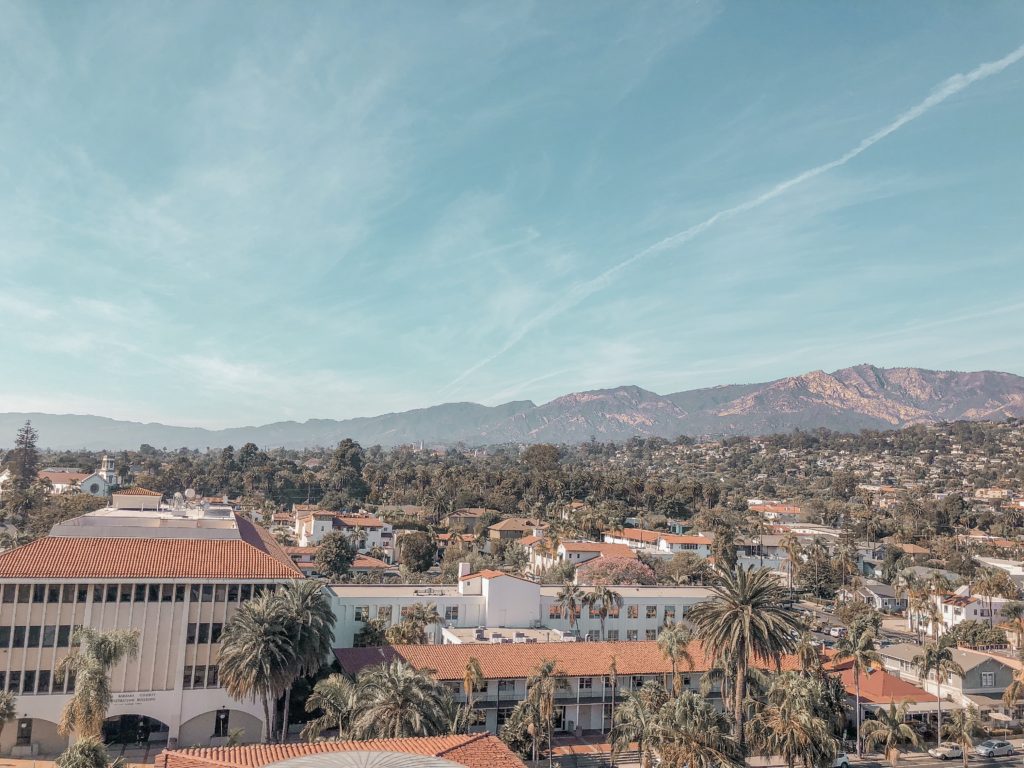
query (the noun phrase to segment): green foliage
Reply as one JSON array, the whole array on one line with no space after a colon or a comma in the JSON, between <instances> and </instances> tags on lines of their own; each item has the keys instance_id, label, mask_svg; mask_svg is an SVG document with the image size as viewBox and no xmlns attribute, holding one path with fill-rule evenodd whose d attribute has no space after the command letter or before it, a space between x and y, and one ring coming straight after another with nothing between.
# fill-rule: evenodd
<instances>
[{"instance_id":1,"label":"green foliage","mask_svg":"<svg viewBox=\"0 0 1024 768\"><path fill-rule=\"evenodd\" d=\"M1006 645L1007 639L1005 631L998 627L992 627L988 623L975 620L967 620L956 625L942 635L940 639L940 644L949 647L963 646L972 647L980 647L996 645Z\"/></svg>"},{"instance_id":2,"label":"green foliage","mask_svg":"<svg viewBox=\"0 0 1024 768\"><path fill-rule=\"evenodd\" d=\"M351 575L351 566L358 553L357 546L344 532L334 531L325 536L321 541L315 558L316 570L330 581L340 581Z\"/></svg>"},{"instance_id":3,"label":"green foliage","mask_svg":"<svg viewBox=\"0 0 1024 768\"><path fill-rule=\"evenodd\" d=\"M437 546L430 534L420 531L403 534L399 540L399 548L402 565L414 573L423 573L430 569L434 564L437 554Z\"/></svg>"}]
</instances>

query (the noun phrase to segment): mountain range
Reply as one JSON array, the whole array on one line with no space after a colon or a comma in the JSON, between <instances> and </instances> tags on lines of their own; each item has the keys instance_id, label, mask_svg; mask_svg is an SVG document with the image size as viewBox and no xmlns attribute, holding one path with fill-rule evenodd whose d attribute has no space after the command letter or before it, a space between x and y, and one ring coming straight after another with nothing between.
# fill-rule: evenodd
<instances>
[{"instance_id":1,"label":"mountain range","mask_svg":"<svg viewBox=\"0 0 1024 768\"><path fill-rule=\"evenodd\" d=\"M633 385L569 394L540 405L521 400L491 407L468 402L444 404L405 412L342 420L316 419L216 430L116 420L97 416L32 413L0 413L0 444L9 447L18 428L29 418L39 432L39 446L57 449L132 450L145 443L158 447L218 448L252 442L262 447L300 448L332 445L349 436L364 445L393 446L403 444L448 445L461 442L470 445L541 442L578 443L594 438L603 441L650 437L757 435L823 427L839 431L898 428L919 423L961 420L997 420L1024 416L1024 377L993 371L967 372L937 371L915 368L881 368L865 364L830 372L816 371L764 383L719 386L660 395Z\"/></svg>"}]
</instances>

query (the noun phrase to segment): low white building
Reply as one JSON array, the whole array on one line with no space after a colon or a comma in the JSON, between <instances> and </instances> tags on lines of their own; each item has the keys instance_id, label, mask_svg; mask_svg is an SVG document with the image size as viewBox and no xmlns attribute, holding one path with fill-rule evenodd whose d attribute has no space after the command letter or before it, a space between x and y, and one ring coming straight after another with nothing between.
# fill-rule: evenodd
<instances>
[{"instance_id":1,"label":"low white building","mask_svg":"<svg viewBox=\"0 0 1024 768\"><path fill-rule=\"evenodd\" d=\"M327 534L337 531L343 533L358 544L359 551L365 553L377 548L384 549L390 559L393 553L394 533L392 525L368 514L346 514L320 509L314 506L302 505L301 509L296 510L294 522L294 532L298 545L302 547L317 546Z\"/></svg>"}]
</instances>

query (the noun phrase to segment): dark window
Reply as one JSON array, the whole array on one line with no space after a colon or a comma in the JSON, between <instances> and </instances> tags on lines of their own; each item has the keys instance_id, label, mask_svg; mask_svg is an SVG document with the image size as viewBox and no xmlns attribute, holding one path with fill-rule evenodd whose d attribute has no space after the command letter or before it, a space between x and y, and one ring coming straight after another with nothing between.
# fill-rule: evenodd
<instances>
[{"instance_id":1,"label":"dark window","mask_svg":"<svg viewBox=\"0 0 1024 768\"><path fill-rule=\"evenodd\" d=\"M160 598L161 602L170 602L173 600L174 592L174 585L169 584L165 584L161 586L161 596Z\"/></svg>"},{"instance_id":2,"label":"dark window","mask_svg":"<svg viewBox=\"0 0 1024 768\"><path fill-rule=\"evenodd\" d=\"M36 676L36 672L33 670L23 672L23 692L26 694L32 694L35 692Z\"/></svg>"},{"instance_id":3,"label":"dark window","mask_svg":"<svg viewBox=\"0 0 1024 768\"><path fill-rule=\"evenodd\" d=\"M131 602L132 598L133 589L131 584L123 584L120 588L120 602Z\"/></svg>"},{"instance_id":4,"label":"dark window","mask_svg":"<svg viewBox=\"0 0 1024 768\"><path fill-rule=\"evenodd\" d=\"M188 689L192 688L193 670L192 666L185 666L183 674L183 688Z\"/></svg>"},{"instance_id":5,"label":"dark window","mask_svg":"<svg viewBox=\"0 0 1024 768\"><path fill-rule=\"evenodd\" d=\"M209 642L210 632L210 625L206 623L203 623L198 626L197 642L202 644Z\"/></svg>"},{"instance_id":6,"label":"dark window","mask_svg":"<svg viewBox=\"0 0 1024 768\"><path fill-rule=\"evenodd\" d=\"M136 584L134 592L134 600L137 602L143 602L146 600L147 590L148 592L147 585L143 584Z\"/></svg>"},{"instance_id":7,"label":"dark window","mask_svg":"<svg viewBox=\"0 0 1024 768\"><path fill-rule=\"evenodd\" d=\"M218 668L215 664L208 667L207 674L207 687L218 687Z\"/></svg>"},{"instance_id":8,"label":"dark window","mask_svg":"<svg viewBox=\"0 0 1024 768\"><path fill-rule=\"evenodd\" d=\"M2 592L2 602L7 603L11 603L15 601L16 588L16 584L4 584Z\"/></svg>"},{"instance_id":9,"label":"dark window","mask_svg":"<svg viewBox=\"0 0 1024 768\"><path fill-rule=\"evenodd\" d=\"M88 588L88 584L78 584L76 588L77 594L77 602L83 603L87 601Z\"/></svg>"},{"instance_id":10,"label":"dark window","mask_svg":"<svg viewBox=\"0 0 1024 768\"><path fill-rule=\"evenodd\" d=\"M175 602L182 602L185 600L186 586L184 585L175 585Z\"/></svg>"},{"instance_id":11,"label":"dark window","mask_svg":"<svg viewBox=\"0 0 1024 768\"><path fill-rule=\"evenodd\" d=\"M36 690L41 694L46 694L50 693L51 681L51 672L48 670L40 670L38 673L38 678Z\"/></svg>"},{"instance_id":12,"label":"dark window","mask_svg":"<svg viewBox=\"0 0 1024 768\"><path fill-rule=\"evenodd\" d=\"M16 625L13 629L13 641L12 646L17 648L24 647L26 636L26 627L22 625Z\"/></svg>"},{"instance_id":13,"label":"dark window","mask_svg":"<svg viewBox=\"0 0 1024 768\"><path fill-rule=\"evenodd\" d=\"M16 737L16 746L30 746L32 737L32 719L28 718L18 719L18 727Z\"/></svg>"},{"instance_id":14,"label":"dark window","mask_svg":"<svg viewBox=\"0 0 1024 768\"><path fill-rule=\"evenodd\" d=\"M32 585L32 601L35 603L44 603L46 599L47 585L41 584Z\"/></svg>"},{"instance_id":15,"label":"dark window","mask_svg":"<svg viewBox=\"0 0 1024 768\"><path fill-rule=\"evenodd\" d=\"M186 640L186 644L194 644L196 640L196 630L197 626L196 623L190 623L187 625Z\"/></svg>"},{"instance_id":16,"label":"dark window","mask_svg":"<svg viewBox=\"0 0 1024 768\"><path fill-rule=\"evenodd\" d=\"M64 584L62 590L62 601L65 603L74 603L77 589L77 585L73 584Z\"/></svg>"},{"instance_id":17,"label":"dark window","mask_svg":"<svg viewBox=\"0 0 1024 768\"><path fill-rule=\"evenodd\" d=\"M225 709L217 710L215 721L214 737L229 737L229 710Z\"/></svg>"},{"instance_id":18,"label":"dark window","mask_svg":"<svg viewBox=\"0 0 1024 768\"><path fill-rule=\"evenodd\" d=\"M148 587L148 601L152 602L156 602L160 601L160 584L149 584Z\"/></svg>"},{"instance_id":19,"label":"dark window","mask_svg":"<svg viewBox=\"0 0 1024 768\"><path fill-rule=\"evenodd\" d=\"M201 590L201 602L210 602L213 597L213 584L203 584Z\"/></svg>"},{"instance_id":20,"label":"dark window","mask_svg":"<svg viewBox=\"0 0 1024 768\"><path fill-rule=\"evenodd\" d=\"M75 692L75 688L76 680L76 676L74 672L69 672L66 678L66 692L70 694Z\"/></svg>"},{"instance_id":21,"label":"dark window","mask_svg":"<svg viewBox=\"0 0 1024 768\"><path fill-rule=\"evenodd\" d=\"M193 688L201 688L205 687L206 667L201 665L195 667L193 683Z\"/></svg>"},{"instance_id":22,"label":"dark window","mask_svg":"<svg viewBox=\"0 0 1024 768\"><path fill-rule=\"evenodd\" d=\"M30 625L28 629L28 640L27 645L31 648L39 647L41 635L41 626L37 625Z\"/></svg>"},{"instance_id":23,"label":"dark window","mask_svg":"<svg viewBox=\"0 0 1024 768\"><path fill-rule=\"evenodd\" d=\"M200 585L196 584L192 584L189 586L190 596L190 602L199 602L200 596Z\"/></svg>"},{"instance_id":24,"label":"dark window","mask_svg":"<svg viewBox=\"0 0 1024 768\"><path fill-rule=\"evenodd\" d=\"M21 678L21 671L11 671L8 682L8 690L16 693L20 692Z\"/></svg>"},{"instance_id":25,"label":"dark window","mask_svg":"<svg viewBox=\"0 0 1024 768\"><path fill-rule=\"evenodd\" d=\"M227 598L228 602L237 602L239 594L239 585L236 584L232 584L227 586Z\"/></svg>"},{"instance_id":26,"label":"dark window","mask_svg":"<svg viewBox=\"0 0 1024 768\"><path fill-rule=\"evenodd\" d=\"M251 599L252 593L252 585L248 584L243 584L240 589L241 601L247 601Z\"/></svg>"},{"instance_id":27,"label":"dark window","mask_svg":"<svg viewBox=\"0 0 1024 768\"><path fill-rule=\"evenodd\" d=\"M42 640L42 646L47 648L54 647L56 640L56 634L57 628L53 625L47 625L43 627Z\"/></svg>"},{"instance_id":28,"label":"dark window","mask_svg":"<svg viewBox=\"0 0 1024 768\"><path fill-rule=\"evenodd\" d=\"M68 647L70 643L71 629L71 625L61 625L58 627L57 638L57 647Z\"/></svg>"},{"instance_id":29,"label":"dark window","mask_svg":"<svg viewBox=\"0 0 1024 768\"><path fill-rule=\"evenodd\" d=\"M53 585L49 585L47 589L47 594L46 601L52 603L56 603L60 601L61 589L62 585L55 584Z\"/></svg>"},{"instance_id":30,"label":"dark window","mask_svg":"<svg viewBox=\"0 0 1024 768\"><path fill-rule=\"evenodd\" d=\"M93 603L99 603L103 602L103 598L105 590L105 586L97 584L93 586Z\"/></svg>"},{"instance_id":31,"label":"dark window","mask_svg":"<svg viewBox=\"0 0 1024 768\"><path fill-rule=\"evenodd\" d=\"M0 648L7 648L10 646L11 634L11 628L8 626L0 626Z\"/></svg>"},{"instance_id":32,"label":"dark window","mask_svg":"<svg viewBox=\"0 0 1024 768\"><path fill-rule=\"evenodd\" d=\"M0 672L0 691L6 691L6 672Z\"/></svg>"},{"instance_id":33,"label":"dark window","mask_svg":"<svg viewBox=\"0 0 1024 768\"><path fill-rule=\"evenodd\" d=\"M222 623L216 622L211 625L210 642L215 643L219 642L222 632L223 627Z\"/></svg>"},{"instance_id":34,"label":"dark window","mask_svg":"<svg viewBox=\"0 0 1024 768\"><path fill-rule=\"evenodd\" d=\"M31 592L31 586L27 584L22 584L18 586L17 597L17 603L28 603Z\"/></svg>"},{"instance_id":35,"label":"dark window","mask_svg":"<svg viewBox=\"0 0 1024 768\"><path fill-rule=\"evenodd\" d=\"M105 602L114 602L117 600L118 592L118 584L110 584L106 585L105 592Z\"/></svg>"},{"instance_id":36,"label":"dark window","mask_svg":"<svg viewBox=\"0 0 1024 768\"><path fill-rule=\"evenodd\" d=\"M214 592L214 601L219 602L224 602L226 598L226 585L222 584L217 584L219 585L215 585Z\"/></svg>"}]
</instances>

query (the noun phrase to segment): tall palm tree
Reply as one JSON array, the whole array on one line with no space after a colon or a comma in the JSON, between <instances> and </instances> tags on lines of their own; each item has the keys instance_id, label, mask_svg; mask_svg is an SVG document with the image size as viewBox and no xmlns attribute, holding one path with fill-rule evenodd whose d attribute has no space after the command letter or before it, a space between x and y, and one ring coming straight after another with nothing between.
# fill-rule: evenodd
<instances>
[{"instance_id":1,"label":"tall palm tree","mask_svg":"<svg viewBox=\"0 0 1024 768\"><path fill-rule=\"evenodd\" d=\"M856 733L857 751L858 758L862 755L861 726L861 700L860 687L861 677L882 666L882 660L875 647L875 636L872 627L867 627L857 634L851 633L840 639L836 647L837 652L834 658L835 663L850 661L853 671L855 690L855 708L854 712Z\"/></svg>"},{"instance_id":2,"label":"tall palm tree","mask_svg":"<svg viewBox=\"0 0 1024 768\"><path fill-rule=\"evenodd\" d=\"M1009 576L1007 572L999 569L984 569L980 578L975 581L975 589L985 598L988 608L989 627L994 626L994 614L993 607L994 597L1017 598L1021 592Z\"/></svg>"},{"instance_id":3,"label":"tall palm tree","mask_svg":"<svg viewBox=\"0 0 1024 768\"><path fill-rule=\"evenodd\" d=\"M814 643L813 637L809 631L806 630L802 632L797 640L795 650L800 666L803 675L816 677L821 675L823 669L822 664L822 657L818 647Z\"/></svg>"},{"instance_id":4,"label":"tall palm tree","mask_svg":"<svg viewBox=\"0 0 1024 768\"><path fill-rule=\"evenodd\" d=\"M596 612L599 618L601 630L601 639L606 640L606 621L609 616L620 611L624 601L621 594L604 585L599 585L583 597L582 604L592 612Z\"/></svg>"},{"instance_id":5,"label":"tall palm tree","mask_svg":"<svg viewBox=\"0 0 1024 768\"><path fill-rule=\"evenodd\" d=\"M727 715L719 711L704 697L693 691L683 691L680 695L669 701L659 711L653 737L654 744L663 768L741 768L744 764L743 749L731 731L731 724Z\"/></svg>"},{"instance_id":6,"label":"tall palm tree","mask_svg":"<svg viewBox=\"0 0 1024 768\"><path fill-rule=\"evenodd\" d=\"M767 703L747 724L747 735L750 742L764 754L778 756L784 759L788 768L794 768L798 762L805 768L832 764L837 752L837 741L832 735L831 724L817 713L812 699L817 698L819 692L813 682L799 676L790 674L777 676L773 680Z\"/></svg>"},{"instance_id":7,"label":"tall palm tree","mask_svg":"<svg viewBox=\"0 0 1024 768\"><path fill-rule=\"evenodd\" d=\"M685 662L689 670L693 670L694 660L689 648L692 638L689 628L684 623L679 622L664 627L657 640L658 645L664 657L670 660L672 675L672 684L671 691L674 695L678 695L682 689L680 677L678 673L678 663Z\"/></svg>"},{"instance_id":8,"label":"tall palm tree","mask_svg":"<svg viewBox=\"0 0 1024 768\"><path fill-rule=\"evenodd\" d=\"M467 723L472 722L471 718L474 702L474 694L479 685L486 680L479 661L476 657L470 657L465 666L463 678L463 688L466 698L466 711Z\"/></svg>"},{"instance_id":9,"label":"tall palm tree","mask_svg":"<svg viewBox=\"0 0 1024 768\"><path fill-rule=\"evenodd\" d=\"M912 665L918 673L919 678L923 683L934 674L936 683L937 709L937 743L941 742L942 722L942 698L941 685L948 676L955 675L963 678L964 670L953 658L951 647L931 643L926 646L923 651L912 658Z\"/></svg>"},{"instance_id":10,"label":"tall palm tree","mask_svg":"<svg viewBox=\"0 0 1024 768\"><path fill-rule=\"evenodd\" d=\"M790 597L792 597L794 582L794 576L797 570L797 565L802 552L802 547L799 537L792 531L787 531L780 540L779 544L787 554L787 561L788 585Z\"/></svg>"},{"instance_id":11,"label":"tall palm tree","mask_svg":"<svg viewBox=\"0 0 1024 768\"><path fill-rule=\"evenodd\" d=\"M282 620L290 631L294 659L293 676L285 691L281 740L287 741L291 692L295 682L301 677L316 674L330 654L333 644L335 616L319 582L314 580L294 580L274 594L282 612Z\"/></svg>"},{"instance_id":12,"label":"tall palm tree","mask_svg":"<svg viewBox=\"0 0 1024 768\"><path fill-rule=\"evenodd\" d=\"M791 608L785 607L786 591L770 571L739 568L733 572L719 574L712 599L696 605L689 613L690 621L695 625L698 638L719 664L730 671L733 682L731 713L734 720L734 736L743 745L744 706L747 690L748 670L752 662L781 666L781 656L794 650L795 642L792 635L801 627L797 615Z\"/></svg>"},{"instance_id":13,"label":"tall palm tree","mask_svg":"<svg viewBox=\"0 0 1024 768\"><path fill-rule=\"evenodd\" d=\"M89 736L77 740L58 756L55 762L57 768L108 768L112 765L116 768L126 765L121 757L112 764L106 746L99 737Z\"/></svg>"},{"instance_id":14,"label":"tall palm tree","mask_svg":"<svg viewBox=\"0 0 1024 768\"><path fill-rule=\"evenodd\" d=\"M905 701L898 705L891 701L888 710L881 709L876 712L876 719L865 721L863 732L865 746L871 747L882 746L882 751L892 768L896 768L898 762L901 755L901 745L906 742L916 746L918 742L917 733L905 722L909 704Z\"/></svg>"},{"instance_id":15,"label":"tall palm tree","mask_svg":"<svg viewBox=\"0 0 1024 768\"><path fill-rule=\"evenodd\" d=\"M16 704L17 698L16 694L11 691L0 691L0 737L6 725L14 719L16 715Z\"/></svg>"},{"instance_id":16,"label":"tall palm tree","mask_svg":"<svg viewBox=\"0 0 1024 768\"><path fill-rule=\"evenodd\" d=\"M559 608L563 617L567 618L572 628L578 630L578 620L585 596L585 591L573 582L566 582L560 591L557 593L555 603Z\"/></svg>"},{"instance_id":17,"label":"tall palm tree","mask_svg":"<svg viewBox=\"0 0 1024 768\"><path fill-rule=\"evenodd\" d=\"M1008 708L1013 709L1021 698L1024 697L1024 667L1015 671L1010 683L1004 691L1002 698L1003 702Z\"/></svg>"},{"instance_id":18,"label":"tall palm tree","mask_svg":"<svg viewBox=\"0 0 1024 768\"><path fill-rule=\"evenodd\" d=\"M415 669L400 660L363 670L355 680L358 691L357 710L352 723L352 737L358 739L398 738L446 735L451 731L451 692L427 672Z\"/></svg>"},{"instance_id":19,"label":"tall palm tree","mask_svg":"<svg viewBox=\"0 0 1024 768\"><path fill-rule=\"evenodd\" d=\"M633 742L637 743L642 768L649 768L653 760L656 735L659 724L659 710L669 700L665 690L659 683L647 682L638 690L631 691L618 709L614 721L610 739L613 752L617 754L627 751Z\"/></svg>"},{"instance_id":20,"label":"tall palm tree","mask_svg":"<svg viewBox=\"0 0 1024 768\"><path fill-rule=\"evenodd\" d=\"M81 737L99 737L112 699L112 694L109 674L111 669L126 658L134 658L138 651L138 632L134 630L113 630L105 632L86 627L81 627L74 631L73 643L79 645L78 649L62 659L57 665L56 672L58 679L63 679L70 674L75 678L75 692L64 708L58 729L61 734L67 735L75 731Z\"/></svg>"},{"instance_id":21,"label":"tall palm tree","mask_svg":"<svg viewBox=\"0 0 1024 768\"><path fill-rule=\"evenodd\" d=\"M264 592L251 600L242 604L223 629L218 664L221 683L229 695L236 699L248 698L261 700L264 712L266 739L272 741L274 733L271 704L291 685L297 663L290 630L285 621L280 603L271 592Z\"/></svg>"},{"instance_id":22,"label":"tall palm tree","mask_svg":"<svg viewBox=\"0 0 1024 768\"><path fill-rule=\"evenodd\" d=\"M612 724L614 722L616 707L616 697L618 682L618 673L616 656L612 655L609 661L608 674L608 678L611 689L611 696L610 711ZM602 731L603 733L603 724Z\"/></svg>"},{"instance_id":23,"label":"tall palm tree","mask_svg":"<svg viewBox=\"0 0 1024 768\"><path fill-rule=\"evenodd\" d=\"M1016 600L1005 605L1002 610L1002 616L1005 621L1010 624L1013 629L1015 634L1018 653L1024 651L1024 603Z\"/></svg>"},{"instance_id":24,"label":"tall palm tree","mask_svg":"<svg viewBox=\"0 0 1024 768\"><path fill-rule=\"evenodd\" d=\"M309 721L301 732L301 736L308 741L317 741L324 731L334 728L338 730L338 740L346 738L357 703L357 690L349 678L341 674L334 673L318 681L313 688L305 703L305 712L310 713L321 711L321 715Z\"/></svg>"},{"instance_id":25,"label":"tall palm tree","mask_svg":"<svg viewBox=\"0 0 1024 768\"><path fill-rule=\"evenodd\" d=\"M973 704L964 708L956 709L951 712L949 718L940 731L941 738L951 741L959 745L961 749L964 768L968 767L968 755L974 745L973 736L981 730L981 719L978 709Z\"/></svg>"},{"instance_id":26,"label":"tall palm tree","mask_svg":"<svg viewBox=\"0 0 1024 768\"><path fill-rule=\"evenodd\" d=\"M527 680L527 699L531 701L542 721L548 723L552 723L554 712L554 700L556 684L556 662L552 660L543 660L534 671ZM552 763L551 743L553 727L547 727L548 763ZM537 734L534 733L534 760L537 761Z\"/></svg>"}]
</instances>

